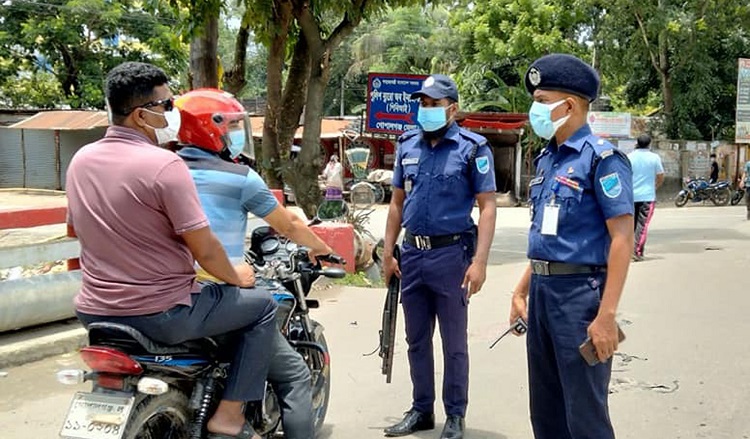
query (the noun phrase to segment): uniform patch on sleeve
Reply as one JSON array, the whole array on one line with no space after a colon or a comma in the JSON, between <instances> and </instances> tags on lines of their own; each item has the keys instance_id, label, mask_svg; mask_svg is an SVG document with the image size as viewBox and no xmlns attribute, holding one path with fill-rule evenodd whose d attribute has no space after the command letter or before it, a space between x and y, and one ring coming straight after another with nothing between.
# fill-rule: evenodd
<instances>
[{"instance_id":1,"label":"uniform patch on sleeve","mask_svg":"<svg viewBox=\"0 0 750 439\"><path fill-rule=\"evenodd\" d=\"M409 158L403 158L401 162L402 165L404 166L415 165L419 163L419 157L413 157Z\"/></svg>"},{"instance_id":2,"label":"uniform patch on sleeve","mask_svg":"<svg viewBox=\"0 0 750 439\"><path fill-rule=\"evenodd\" d=\"M600 158L603 159L604 159L614 154L614 150L610 149L608 150L606 150L600 154Z\"/></svg>"},{"instance_id":3,"label":"uniform patch on sleeve","mask_svg":"<svg viewBox=\"0 0 750 439\"><path fill-rule=\"evenodd\" d=\"M476 167L479 173L482 174L487 174L489 171L490 167L489 160L487 156L481 156L476 158Z\"/></svg>"},{"instance_id":4,"label":"uniform patch on sleeve","mask_svg":"<svg viewBox=\"0 0 750 439\"><path fill-rule=\"evenodd\" d=\"M622 192L622 184L618 173L615 172L602 177L599 180L600 184L605 195L610 198L615 198L619 196Z\"/></svg>"}]
</instances>

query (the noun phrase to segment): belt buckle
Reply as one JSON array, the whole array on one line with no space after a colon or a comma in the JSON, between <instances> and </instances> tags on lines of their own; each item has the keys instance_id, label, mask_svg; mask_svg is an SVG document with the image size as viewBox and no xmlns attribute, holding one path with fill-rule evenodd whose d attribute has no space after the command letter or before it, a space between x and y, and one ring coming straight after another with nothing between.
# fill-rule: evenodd
<instances>
[{"instance_id":1,"label":"belt buckle","mask_svg":"<svg viewBox=\"0 0 750 439\"><path fill-rule=\"evenodd\" d=\"M549 261L543 261L535 260L531 262L532 266L532 273L539 275L548 276L550 275L549 268Z\"/></svg>"},{"instance_id":2,"label":"belt buckle","mask_svg":"<svg viewBox=\"0 0 750 439\"><path fill-rule=\"evenodd\" d=\"M417 247L421 250L430 250L431 248L431 244L429 236L415 236L415 240L417 244Z\"/></svg>"}]
</instances>

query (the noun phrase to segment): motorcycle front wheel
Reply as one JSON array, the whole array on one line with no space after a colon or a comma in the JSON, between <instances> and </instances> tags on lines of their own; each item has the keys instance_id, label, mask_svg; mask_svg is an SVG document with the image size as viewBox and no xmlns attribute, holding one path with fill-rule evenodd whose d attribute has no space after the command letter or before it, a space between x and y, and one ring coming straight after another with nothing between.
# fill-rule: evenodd
<instances>
[{"instance_id":1,"label":"motorcycle front wheel","mask_svg":"<svg viewBox=\"0 0 750 439\"><path fill-rule=\"evenodd\" d=\"M714 191L711 195L711 201L717 206L724 206L729 204L731 196L731 192L729 188L719 189Z\"/></svg>"},{"instance_id":2,"label":"motorcycle front wheel","mask_svg":"<svg viewBox=\"0 0 750 439\"><path fill-rule=\"evenodd\" d=\"M187 396L183 393L174 389L170 389L162 395L150 396L140 394L136 399L136 404L130 416L123 438L128 439L189 439L189 425L190 419Z\"/></svg>"},{"instance_id":3,"label":"motorcycle front wheel","mask_svg":"<svg viewBox=\"0 0 750 439\"><path fill-rule=\"evenodd\" d=\"M317 394L313 394L313 406L314 426L316 435L320 433L324 423L328 408L330 397L331 376L330 363L321 370L312 371L313 386L320 379L324 380L322 387L318 390ZM328 346L325 336L321 333L315 342L320 344L328 353Z\"/></svg>"},{"instance_id":4,"label":"motorcycle front wheel","mask_svg":"<svg viewBox=\"0 0 750 439\"><path fill-rule=\"evenodd\" d=\"M683 207L687 202L689 198L688 197L688 193L685 191L681 191L677 196L675 200L675 205L678 207Z\"/></svg>"}]
</instances>

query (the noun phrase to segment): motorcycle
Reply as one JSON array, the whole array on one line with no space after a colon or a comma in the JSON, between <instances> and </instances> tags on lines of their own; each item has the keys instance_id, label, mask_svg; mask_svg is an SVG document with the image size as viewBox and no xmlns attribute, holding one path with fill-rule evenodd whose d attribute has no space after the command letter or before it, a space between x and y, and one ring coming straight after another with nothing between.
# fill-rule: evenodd
<instances>
[{"instance_id":1,"label":"motorcycle","mask_svg":"<svg viewBox=\"0 0 750 439\"><path fill-rule=\"evenodd\" d=\"M741 187L739 187L732 195L731 201L731 205L734 206L740 203L744 197L745 195L745 188Z\"/></svg>"},{"instance_id":2,"label":"motorcycle","mask_svg":"<svg viewBox=\"0 0 750 439\"><path fill-rule=\"evenodd\" d=\"M79 392L74 396L59 436L69 439L201 439L207 436L206 425L218 403L231 361L221 347L231 335L192 340L179 345L169 346L155 342L133 328L125 325L101 322L89 325L89 345L81 349L80 355L90 370L64 370L57 373L57 380L64 384L93 383L91 393ZM289 241L266 225L253 230L250 249L246 253L246 260L256 268L257 286L270 290L278 304L276 317L280 329L290 343L303 357L311 371L315 431L319 432L326 416L330 393L330 357L322 326L310 317L309 310L319 306L317 300L307 298L314 281L320 277L343 278L346 272L340 268L321 268L320 263L310 261L307 250ZM280 431L281 417L280 404L272 386L267 383L264 401L246 406L246 417L258 434L268 439ZM336 255L329 255L318 259L335 264L345 264L344 260Z\"/></svg>"},{"instance_id":3,"label":"motorcycle","mask_svg":"<svg viewBox=\"0 0 750 439\"><path fill-rule=\"evenodd\" d=\"M725 206L730 202L731 192L728 181L721 181L711 184L702 177L701 178L685 179L685 188L680 191L675 199L675 204L678 208L684 206L688 201L697 202L701 202L711 200L715 206Z\"/></svg>"}]
</instances>

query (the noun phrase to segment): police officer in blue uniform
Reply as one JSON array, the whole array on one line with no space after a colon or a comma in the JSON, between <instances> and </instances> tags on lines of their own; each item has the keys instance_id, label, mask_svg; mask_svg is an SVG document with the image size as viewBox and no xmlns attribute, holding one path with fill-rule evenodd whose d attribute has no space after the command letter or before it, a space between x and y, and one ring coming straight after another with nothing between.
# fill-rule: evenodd
<instances>
[{"instance_id":1,"label":"police officer in blue uniform","mask_svg":"<svg viewBox=\"0 0 750 439\"><path fill-rule=\"evenodd\" d=\"M459 439L463 437L464 421L468 399L468 361L467 326L469 298L481 289L486 277L486 268L490 246L494 236L496 212L494 163L492 153L485 138L459 127L454 120L458 110L458 92L455 84L448 76L436 74L426 78L421 89L411 96L420 100L418 119L421 129L406 132L399 139L394 168L393 191L385 233L384 274L386 281L394 274L402 279L402 302L404 311L413 394L412 406L401 422L385 429L385 436L404 436L416 431L434 429L433 409L435 398L433 339L436 318L439 323L444 355L443 401L447 420L440 438ZM402 226L405 230L400 270L392 253ZM480 214L478 228L474 225L470 215L476 199Z\"/></svg>"},{"instance_id":2,"label":"police officer in blue uniform","mask_svg":"<svg viewBox=\"0 0 750 439\"><path fill-rule=\"evenodd\" d=\"M533 94L534 102L528 114L534 133L550 141L535 161L536 175L530 183L532 219L529 235L528 256L531 261L513 292L510 315L511 323L521 316L528 321L527 348L530 388L530 408L533 431L536 439L614 439L614 434L609 416L607 401L613 354L618 346L618 330L615 315L626 277L633 248L633 209L632 174L627 157L605 140L593 135L587 121L588 104L596 98L599 87L599 77L595 70L573 55L551 54L536 60L525 74L526 89ZM579 347L588 337L593 341L599 363L590 367L579 352Z\"/></svg>"}]
</instances>

